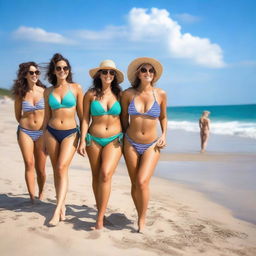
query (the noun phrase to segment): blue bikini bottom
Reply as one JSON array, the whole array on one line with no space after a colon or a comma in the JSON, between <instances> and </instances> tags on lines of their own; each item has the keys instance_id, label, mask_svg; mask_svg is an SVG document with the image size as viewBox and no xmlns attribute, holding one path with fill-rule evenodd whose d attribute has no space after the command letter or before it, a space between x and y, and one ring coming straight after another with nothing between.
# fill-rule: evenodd
<instances>
[{"instance_id":1,"label":"blue bikini bottom","mask_svg":"<svg viewBox=\"0 0 256 256\"><path fill-rule=\"evenodd\" d=\"M37 141L42 135L43 134L43 130L29 130L24 128L19 125L17 131L17 136L19 139L19 131L21 131L28 135L33 141Z\"/></svg>"},{"instance_id":2,"label":"blue bikini bottom","mask_svg":"<svg viewBox=\"0 0 256 256\"><path fill-rule=\"evenodd\" d=\"M47 129L52 136L60 143L67 137L70 136L75 133L79 133L79 131L78 127L72 129L64 130L58 130L53 128L48 125L47 124Z\"/></svg>"}]
</instances>

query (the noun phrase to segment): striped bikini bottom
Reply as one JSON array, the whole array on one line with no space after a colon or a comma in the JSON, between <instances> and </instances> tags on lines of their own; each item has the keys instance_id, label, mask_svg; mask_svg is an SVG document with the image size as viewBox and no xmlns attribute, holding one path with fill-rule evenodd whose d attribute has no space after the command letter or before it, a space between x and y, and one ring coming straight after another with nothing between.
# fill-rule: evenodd
<instances>
[{"instance_id":1,"label":"striped bikini bottom","mask_svg":"<svg viewBox=\"0 0 256 256\"><path fill-rule=\"evenodd\" d=\"M17 136L19 139L19 131L21 131L28 135L33 141L37 141L42 135L43 134L43 130L29 130L24 128L19 125L17 131Z\"/></svg>"},{"instance_id":2,"label":"striped bikini bottom","mask_svg":"<svg viewBox=\"0 0 256 256\"><path fill-rule=\"evenodd\" d=\"M157 141L157 139L152 142L148 144L137 143L130 138L126 133L125 135L126 137L129 142L134 148L139 155L141 155L151 146Z\"/></svg>"}]
</instances>

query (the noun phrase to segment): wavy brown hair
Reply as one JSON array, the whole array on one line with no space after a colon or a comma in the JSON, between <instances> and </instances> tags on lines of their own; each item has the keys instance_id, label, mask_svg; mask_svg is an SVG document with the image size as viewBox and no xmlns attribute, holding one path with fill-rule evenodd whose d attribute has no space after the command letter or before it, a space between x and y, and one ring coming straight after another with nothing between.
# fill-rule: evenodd
<instances>
[{"instance_id":1,"label":"wavy brown hair","mask_svg":"<svg viewBox=\"0 0 256 256\"><path fill-rule=\"evenodd\" d=\"M73 83L72 77L71 66L68 60L61 55L60 53L55 53L57 54L54 54L47 67L46 79L47 78L49 82L49 83L56 87L57 83L57 78L54 72L57 62L62 61L62 60L65 61L69 69L69 73L66 80L70 83Z\"/></svg>"},{"instance_id":2,"label":"wavy brown hair","mask_svg":"<svg viewBox=\"0 0 256 256\"><path fill-rule=\"evenodd\" d=\"M39 69L39 67L36 63L31 61L32 62L29 62L21 63L17 72L17 79L15 80L14 81L11 91L13 96L16 97L23 98L29 90L29 87L28 82L25 76L26 76L29 70L30 66L34 66L37 69ZM46 87L38 78L36 85L42 87L42 88L46 88Z\"/></svg>"},{"instance_id":3,"label":"wavy brown hair","mask_svg":"<svg viewBox=\"0 0 256 256\"><path fill-rule=\"evenodd\" d=\"M102 87L102 82L100 78L100 71L98 71L95 75L93 79L93 83L91 87L90 86L90 90L94 91L96 93L96 97L99 98L101 98L103 96ZM113 81L111 83L111 90L114 95L115 95L118 100L120 99L120 95L122 91L122 89L118 82L117 83L117 78L115 74Z\"/></svg>"}]
</instances>

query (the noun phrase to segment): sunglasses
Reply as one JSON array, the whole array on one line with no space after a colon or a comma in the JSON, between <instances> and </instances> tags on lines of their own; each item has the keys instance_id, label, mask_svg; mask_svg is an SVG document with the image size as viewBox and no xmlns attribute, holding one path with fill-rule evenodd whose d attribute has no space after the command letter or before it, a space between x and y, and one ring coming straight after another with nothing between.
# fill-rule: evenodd
<instances>
[{"instance_id":1,"label":"sunglasses","mask_svg":"<svg viewBox=\"0 0 256 256\"><path fill-rule=\"evenodd\" d=\"M34 71L28 71L28 72L31 76L35 74L36 75L40 75L40 71L38 70Z\"/></svg>"},{"instance_id":2,"label":"sunglasses","mask_svg":"<svg viewBox=\"0 0 256 256\"><path fill-rule=\"evenodd\" d=\"M56 69L55 67L56 71L60 71L63 70L64 71L68 71L69 69L69 67L67 66L62 67L60 66L56 66Z\"/></svg>"},{"instance_id":3,"label":"sunglasses","mask_svg":"<svg viewBox=\"0 0 256 256\"><path fill-rule=\"evenodd\" d=\"M142 73L146 73L147 72L151 73L155 73L155 70L153 68L147 69L143 67L140 69L141 74Z\"/></svg>"},{"instance_id":4,"label":"sunglasses","mask_svg":"<svg viewBox=\"0 0 256 256\"><path fill-rule=\"evenodd\" d=\"M113 70L100 70L100 71L103 75L107 75L108 73L113 76L117 73Z\"/></svg>"}]
</instances>

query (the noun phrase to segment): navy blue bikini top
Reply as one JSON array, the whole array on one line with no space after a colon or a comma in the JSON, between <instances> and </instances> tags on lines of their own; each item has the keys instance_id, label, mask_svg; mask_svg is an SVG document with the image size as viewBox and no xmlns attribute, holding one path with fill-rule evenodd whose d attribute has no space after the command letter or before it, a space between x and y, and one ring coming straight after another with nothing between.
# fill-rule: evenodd
<instances>
[{"instance_id":1,"label":"navy blue bikini top","mask_svg":"<svg viewBox=\"0 0 256 256\"><path fill-rule=\"evenodd\" d=\"M140 115L149 116L154 118L158 118L160 115L160 106L156 100L154 92L154 90L152 90L154 98L154 102L150 109L145 112L146 113L141 113L137 111L134 100L135 99L135 95L134 97L130 103L128 107L128 114L131 115Z\"/></svg>"}]
</instances>

